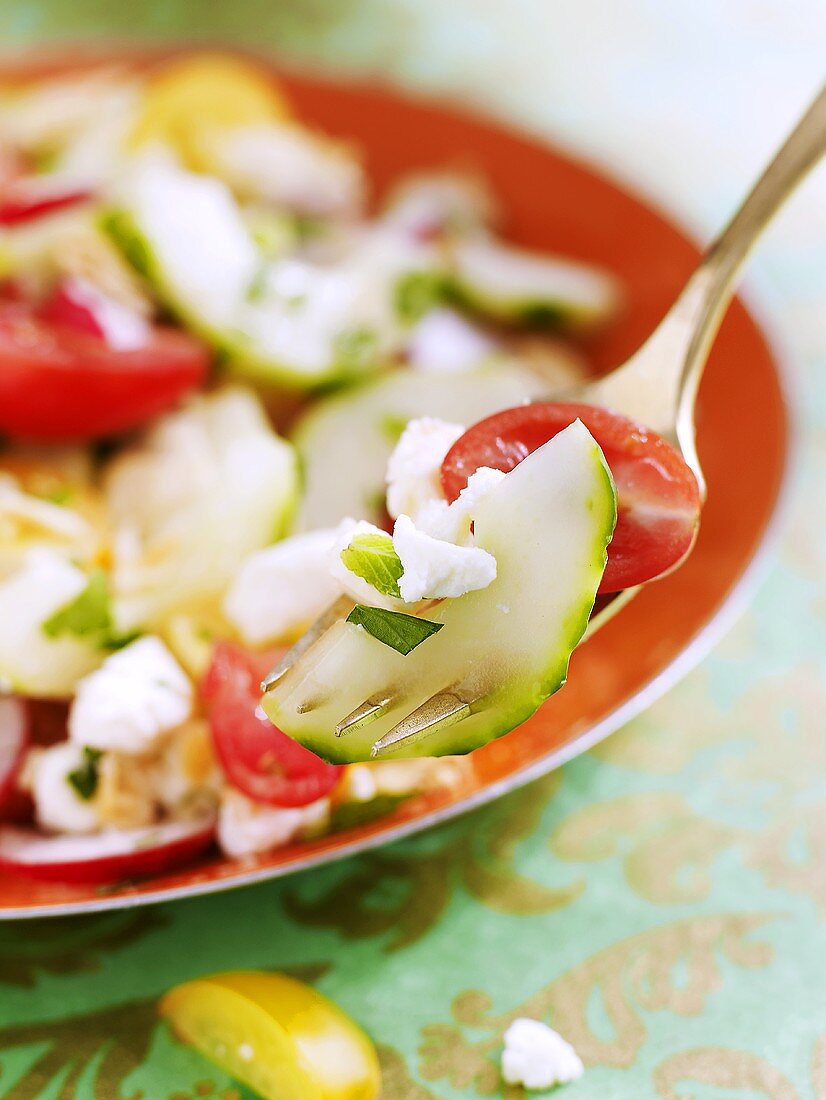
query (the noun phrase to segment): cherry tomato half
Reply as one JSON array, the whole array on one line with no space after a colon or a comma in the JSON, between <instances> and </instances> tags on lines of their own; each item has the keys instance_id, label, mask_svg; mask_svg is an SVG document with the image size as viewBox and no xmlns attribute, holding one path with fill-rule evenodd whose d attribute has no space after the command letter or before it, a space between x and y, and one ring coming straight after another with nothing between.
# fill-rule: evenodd
<instances>
[{"instance_id":1,"label":"cherry tomato half","mask_svg":"<svg viewBox=\"0 0 826 1100\"><path fill-rule=\"evenodd\" d=\"M14 437L44 440L81 441L133 429L177 403L180 398L203 382L211 359L207 347L190 334L167 327L152 327L146 344L133 350L114 350L102 338L66 324L56 324L36 316L32 308L19 301L0 301L0 431Z\"/></svg>"},{"instance_id":2,"label":"cherry tomato half","mask_svg":"<svg viewBox=\"0 0 826 1100\"><path fill-rule=\"evenodd\" d=\"M262 670L252 655L237 646L222 642L216 646L213 662L204 682L202 691L205 699L217 756L229 782L254 801L286 807L299 807L313 802L329 793L340 779L343 768L327 763L283 733L265 717L259 707Z\"/></svg>"},{"instance_id":3,"label":"cherry tomato half","mask_svg":"<svg viewBox=\"0 0 826 1100\"><path fill-rule=\"evenodd\" d=\"M677 566L691 550L699 525L701 498L696 478L677 451L661 437L622 415L589 405L569 403L537 403L499 412L475 425L459 438L445 457L441 470L442 487L449 502L455 499L476 469L485 466L508 472L532 452L579 418L601 446L614 478L618 497L618 520L608 553L608 562L599 591L607 594L657 578Z\"/></svg>"}]
</instances>

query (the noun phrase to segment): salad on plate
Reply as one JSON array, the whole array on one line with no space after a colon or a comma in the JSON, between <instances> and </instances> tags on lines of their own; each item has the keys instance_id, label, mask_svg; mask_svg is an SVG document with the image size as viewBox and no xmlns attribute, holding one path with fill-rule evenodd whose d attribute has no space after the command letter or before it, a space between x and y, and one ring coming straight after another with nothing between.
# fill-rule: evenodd
<instances>
[{"instance_id":1,"label":"salad on plate","mask_svg":"<svg viewBox=\"0 0 826 1100\"><path fill-rule=\"evenodd\" d=\"M481 179L443 167L402 180L377 202L357 150L303 126L274 78L253 63L230 55L191 54L141 70L115 65L4 85L0 101L0 727L0 866L40 878L103 885L166 871L218 845L228 857L249 858L385 812L410 795L467 782L474 748L520 724L562 683L597 596L652 578L691 548L699 504L655 436L610 413L545 401L585 378L587 336L621 309L621 289L610 274L567 258L530 253L502 239L495 200ZM456 689L457 719L421 744L381 742L401 717L392 698L376 695L404 679L407 703ZM270 676L286 651L331 604L346 611L318 642L301 676ZM674 508L660 512L647 504L652 477L668 484Z\"/></svg>"}]
</instances>

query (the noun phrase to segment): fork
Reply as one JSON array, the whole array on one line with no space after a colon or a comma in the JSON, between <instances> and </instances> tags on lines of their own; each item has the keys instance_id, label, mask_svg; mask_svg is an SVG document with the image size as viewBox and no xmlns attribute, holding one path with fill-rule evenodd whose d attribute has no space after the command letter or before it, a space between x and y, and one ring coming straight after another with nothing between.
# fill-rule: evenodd
<instances>
[{"instance_id":1,"label":"fork","mask_svg":"<svg viewBox=\"0 0 826 1100\"><path fill-rule=\"evenodd\" d=\"M608 374L561 395L558 400L579 402L613 410L646 425L676 447L697 478L702 498L706 496L706 485L696 446L695 429L696 396L708 353L733 295L738 274L762 231L800 182L826 152L826 90L824 86L723 231L709 247L684 288L657 328L628 360ZM374 757L435 734L472 713L474 702L455 688L434 695L397 724L372 746ZM301 660L328 629L351 612L355 602L343 596L327 609L284 656L261 685L268 692L290 671L301 673ZM395 685L393 691L379 692L342 717L335 730L338 737L363 726L400 701L400 685ZM640 588L632 588L620 593L592 616L586 636L590 636L625 606Z\"/></svg>"}]
</instances>

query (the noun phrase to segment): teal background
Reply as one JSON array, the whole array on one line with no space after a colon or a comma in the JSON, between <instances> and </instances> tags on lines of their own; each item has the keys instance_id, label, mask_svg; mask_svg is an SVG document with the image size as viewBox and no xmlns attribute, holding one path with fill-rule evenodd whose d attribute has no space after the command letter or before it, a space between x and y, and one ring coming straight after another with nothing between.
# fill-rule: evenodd
<instances>
[{"instance_id":1,"label":"teal background","mask_svg":"<svg viewBox=\"0 0 826 1100\"><path fill-rule=\"evenodd\" d=\"M826 178L821 168L776 220L750 273L748 291L785 351L800 414L799 451L785 533L755 603L713 655L663 700L600 748L539 783L461 821L380 852L279 883L149 911L0 927L0 1098L73 1100L234 1095L231 1081L173 1042L154 1021L153 1002L168 984L212 970L242 966L289 968L311 979L361 1021L380 1045L388 1100L503 1096L494 1065L509 1018L522 1012L546 1018L577 1046L588 1068L582 1080L566 1088L565 1100L647 1100L651 1098L826 1100L826 601L824 485L826 470ZM7 51L57 38L150 36L252 44L297 65L385 77L408 87L465 101L585 153L648 194L705 238L719 226L823 78L826 10L821 0L564 0L284 0L166 0L132 4L2 0L0 38Z\"/></svg>"}]
</instances>

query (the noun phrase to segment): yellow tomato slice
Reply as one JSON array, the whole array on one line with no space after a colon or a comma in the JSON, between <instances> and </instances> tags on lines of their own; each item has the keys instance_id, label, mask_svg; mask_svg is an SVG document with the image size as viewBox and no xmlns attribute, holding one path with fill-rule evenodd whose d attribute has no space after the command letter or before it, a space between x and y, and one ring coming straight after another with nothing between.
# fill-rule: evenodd
<instances>
[{"instance_id":1,"label":"yellow tomato slice","mask_svg":"<svg viewBox=\"0 0 826 1100\"><path fill-rule=\"evenodd\" d=\"M366 1034L331 1001L303 983L283 975L254 971L233 971L187 982L172 989L162 1000L158 1009L177 1035L267 1100L375 1100L380 1091L380 1073L375 1049Z\"/></svg>"},{"instance_id":2,"label":"yellow tomato slice","mask_svg":"<svg viewBox=\"0 0 826 1100\"><path fill-rule=\"evenodd\" d=\"M202 54L169 63L149 80L140 113L130 136L129 146L135 149L158 142L170 145L177 150L191 168L203 168L204 148L216 131L276 121L290 116L289 105L273 80L254 64L230 55L216 54Z\"/></svg>"}]
</instances>

